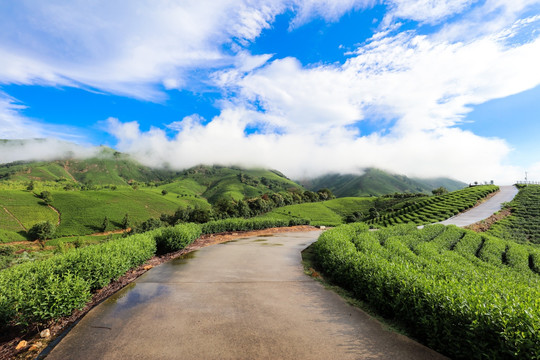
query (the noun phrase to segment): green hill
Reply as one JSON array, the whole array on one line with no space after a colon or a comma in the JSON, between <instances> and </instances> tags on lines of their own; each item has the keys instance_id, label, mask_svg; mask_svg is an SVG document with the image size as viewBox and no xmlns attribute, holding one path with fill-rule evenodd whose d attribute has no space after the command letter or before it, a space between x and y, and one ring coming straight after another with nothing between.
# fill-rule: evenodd
<instances>
[{"instance_id":1,"label":"green hill","mask_svg":"<svg viewBox=\"0 0 540 360\"><path fill-rule=\"evenodd\" d=\"M377 169L371 168L365 170L365 173L361 175L348 174L344 175L338 174L327 174L314 179L298 181L310 190L317 190L323 188L328 188L338 197L352 197L375 196L396 193L424 193L431 194L431 190L443 186L450 191L461 189L467 184L447 178L425 179L409 178L403 175L396 175Z\"/></svg>"},{"instance_id":2,"label":"green hill","mask_svg":"<svg viewBox=\"0 0 540 360\"><path fill-rule=\"evenodd\" d=\"M207 166L197 166L185 171L175 179L174 185L166 185L164 188L177 193L185 190L177 190L179 185L175 184L181 184L202 196L212 203L223 197L228 199L239 200L245 198L257 197L266 193L273 193L283 191L293 191L297 189L304 190L301 186L287 178L279 172L274 170L252 169L245 169L237 167Z\"/></svg>"},{"instance_id":3,"label":"green hill","mask_svg":"<svg viewBox=\"0 0 540 360\"><path fill-rule=\"evenodd\" d=\"M107 147L102 147L98 156L87 159L68 159L51 161L27 162L18 162L0 165L0 181L20 181L24 182L37 181L49 181L73 183L77 183L88 186L111 185L127 185L134 182L158 182L173 179L178 173L169 170L153 169L142 165L132 159L128 155L117 152Z\"/></svg>"},{"instance_id":4,"label":"green hill","mask_svg":"<svg viewBox=\"0 0 540 360\"><path fill-rule=\"evenodd\" d=\"M128 213L132 223L141 222L151 217L156 218L163 214L172 214L180 207L207 209L219 199L239 200L253 198L272 193L305 190L277 171L217 166L198 166L182 171L150 168L142 165L128 156L103 146L98 156L87 159L66 159L51 161L19 162L0 165L0 242L20 240L34 224L44 221L59 222L57 236L84 235L99 232L105 216L110 220L109 230L118 230L123 217ZM52 207L46 206L38 196L44 189L52 194Z\"/></svg>"},{"instance_id":5,"label":"green hill","mask_svg":"<svg viewBox=\"0 0 540 360\"><path fill-rule=\"evenodd\" d=\"M290 219L299 218L310 220L312 225L336 226L342 224L348 215L355 215L362 218L369 214L369 210L374 204L377 198L373 197L365 198L356 197L358 198L348 197L350 198L341 198L320 202L290 205L274 209L266 214L259 216L259 218L274 218L290 220Z\"/></svg>"}]
</instances>

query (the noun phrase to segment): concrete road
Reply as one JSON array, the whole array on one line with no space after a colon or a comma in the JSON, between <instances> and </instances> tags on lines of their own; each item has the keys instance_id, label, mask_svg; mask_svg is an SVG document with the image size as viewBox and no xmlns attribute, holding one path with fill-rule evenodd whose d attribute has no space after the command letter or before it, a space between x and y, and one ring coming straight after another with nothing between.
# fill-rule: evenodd
<instances>
[{"instance_id":1,"label":"concrete road","mask_svg":"<svg viewBox=\"0 0 540 360\"><path fill-rule=\"evenodd\" d=\"M405 337L384 329L381 324L347 303L337 295L303 273L300 251L318 238L319 231L301 233L287 233L266 237L255 237L213 246L196 251L190 259L178 259L152 269L134 283L92 310L52 351L47 359L292 359L444 359L441 355Z\"/></svg>"},{"instance_id":2,"label":"concrete road","mask_svg":"<svg viewBox=\"0 0 540 360\"><path fill-rule=\"evenodd\" d=\"M518 192L518 189L514 186L500 186L500 191L494 196L478 206L471 209L461 214L460 214L439 223L446 225L455 225L461 227L467 226L485 219L501 209L501 204L504 202L508 202L512 200Z\"/></svg>"}]
</instances>

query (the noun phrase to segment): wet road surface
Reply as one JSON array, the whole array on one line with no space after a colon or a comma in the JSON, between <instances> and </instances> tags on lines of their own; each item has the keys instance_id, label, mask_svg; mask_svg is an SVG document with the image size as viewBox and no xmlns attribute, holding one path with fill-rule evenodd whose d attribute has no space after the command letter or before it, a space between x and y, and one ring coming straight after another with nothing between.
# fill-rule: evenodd
<instances>
[{"instance_id":1,"label":"wet road surface","mask_svg":"<svg viewBox=\"0 0 540 360\"><path fill-rule=\"evenodd\" d=\"M50 353L47 359L324 359L445 359L441 355L403 336L384 329L381 324L361 311L349 305L340 297L303 273L300 252L318 238L320 231L298 233L286 233L242 239L201 249L182 259L174 260L151 269L136 281L89 312Z\"/></svg>"}]
</instances>

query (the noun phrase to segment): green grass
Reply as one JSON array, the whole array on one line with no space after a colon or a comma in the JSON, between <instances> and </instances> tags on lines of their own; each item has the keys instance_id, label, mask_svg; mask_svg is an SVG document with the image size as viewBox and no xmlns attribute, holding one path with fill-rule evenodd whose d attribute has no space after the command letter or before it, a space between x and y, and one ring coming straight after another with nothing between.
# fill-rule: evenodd
<instances>
[{"instance_id":1,"label":"green grass","mask_svg":"<svg viewBox=\"0 0 540 360\"><path fill-rule=\"evenodd\" d=\"M193 197L202 195L206 189L206 187L198 183L192 179L185 179L183 180L176 181L172 183L159 186L159 190L167 190L168 192L183 196L191 196Z\"/></svg>"},{"instance_id":2,"label":"green grass","mask_svg":"<svg viewBox=\"0 0 540 360\"><path fill-rule=\"evenodd\" d=\"M0 228L0 243L8 243L16 241L25 241L27 240L24 234L24 232L19 232L11 231L3 229Z\"/></svg>"},{"instance_id":3,"label":"green grass","mask_svg":"<svg viewBox=\"0 0 540 360\"><path fill-rule=\"evenodd\" d=\"M373 203L374 198L353 198L341 198L320 202L291 205L275 209L266 214L259 216L259 218L272 218L283 219L302 218L310 220L311 224L316 226L320 225L331 226L336 226L343 223L343 217L356 211L366 214Z\"/></svg>"},{"instance_id":4,"label":"green grass","mask_svg":"<svg viewBox=\"0 0 540 360\"><path fill-rule=\"evenodd\" d=\"M50 221L56 224L58 220L58 215L50 208L42 204L42 200L37 197L32 193L27 191L22 191L4 190L0 192L0 205L7 209L28 229L32 227L35 224L42 221ZM3 214L0 218L0 224L3 229L8 230L17 231L22 230L19 226L15 226L12 220L8 220ZM5 210L1 209L4 214L5 214Z\"/></svg>"},{"instance_id":5,"label":"green grass","mask_svg":"<svg viewBox=\"0 0 540 360\"><path fill-rule=\"evenodd\" d=\"M163 213L172 214L179 207L192 206L196 203L202 206L209 206L203 199L183 199L174 194L161 195L160 189L145 189L133 190L123 189L114 191L110 190L90 191L63 191L53 192L53 205L62 213L62 221L57 231L57 235L61 236L76 235L84 235L99 232L105 215L109 218L110 222L109 230L119 229L121 220L127 212L130 217L132 223L143 221L151 217L157 218Z\"/></svg>"}]
</instances>

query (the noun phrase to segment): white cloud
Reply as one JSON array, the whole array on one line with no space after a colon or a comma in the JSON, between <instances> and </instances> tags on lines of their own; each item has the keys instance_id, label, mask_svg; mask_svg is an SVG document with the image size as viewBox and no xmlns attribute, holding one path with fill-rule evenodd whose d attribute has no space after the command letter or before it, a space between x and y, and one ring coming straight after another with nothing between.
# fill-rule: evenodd
<instances>
[{"instance_id":1,"label":"white cloud","mask_svg":"<svg viewBox=\"0 0 540 360\"><path fill-rule=\"evenodd\" d=\"M294 178L319 175L329 172L360 172L362 168L373 166L408 175L430 177L447 176L467 181L487 181L494 179L500 182L513 182L520 169L502 165L500 160L506 156L510 149L502 140L483 138L457 128L409 133L404 136L381 136L374 134L364 137L357 137L355 133L340 128L324 133L300 134L296 133L282 134L259 134L245 135L244 129L253 113L249 110L236 108L224 112L207 125L188 119L185 125L177 128L179 133L172 139L168 139L163 130L153 129L148 132L133 131L137 124L111 121L112 131L119 140L119 150L131 153L141 162L150 166L167 166L175 168L184 168L203 163L268 167L277 169Z\"/></svg>"},{"instance_id":2,"label":"white cloud","mask_svg":"<svg viewBox=\"0 0 540 360\"><path fill-rule=\"evenodd\" d=\"M296 14L290 28L298 27L316 16L334 22L348 11L372 6L379 2L368 0L271 0L263 2L225 0L208 4L200 1L154 2L132 1L128 7L105 1L89 3L81 1L22 2L15 14L0 10L0 83L53 84L89 87L145 99L158 100L163 94L160 89L189 88L193 70L202 75L201 83L211 82L223 92L222 113L207 123L196 114L168 125L168 132L158 128L141 131L137 122L122 122L112 118L107 121L110 132L119 139L118 149L130 152L147 165L168 164L175 167L187 167L201 163L242 164L277 168L295 177L332 171L353 172L367 166L375 166L410 175L429 176L452 176L466 181L485 180L513 181L521 169L504 165L511 148L503 140L483 138L455 127L470 110L470 106L521 92L540 84L536 61L540 56L540 37L530 30L522 41L509 44L507 40L523 35L526 24L535 24L535 17L525 18L523 14L540 0L434 1L384 1L390 10L382 31L352 54L345 64L320 65L304 67L294 58L273 59L272 55L253 56L243 47L272 24L276 15L292 9ZM20 116L20 106L12 99L0 96L0 125L6 125L2 137L17 138L27 129L34 129L26 136L47 136L44 126ZM436 24L457 14L462 15L432 35L420 35L414 30L399 33L399 19L410 19L425 24ZM390 129L366 136L354 128L363 121L378 122L379 129L395 123ZM256 134L246 135L246 126L260 129ZM177 133L172 139L166 135L172 131ZM471 161L472 154L483 161Z\"/></svg>"},{"instance_id":3,"label":"white cloud","mask_svg":"<svg viewBox=\"0 0 540 360\"><path fill-rule=\"evenodd\" d=\"M374 5L379 1L377 0L295 0L293 6L296 10L296 15L291 24L291 28L292 28L302 25L315 17L319 17L329 21L337 21L342 16L349 11L372 7Z\"/></svg>"},{"instance_id":4,"label":"white cloud","mask_svg":"<svg viewBox=\"0 0 540 360\"><path fill-rule=\"evenodd\" d=\"M382 36L363 47L343 65L322 66L303 68L296 59L288 58L258 63L254 69L245 73L237 71L219 73L216 78L220 86L233 90L235 94L221 114L204 126L197 118L188 118L172 127L179 133L169 140L163 131L155 129L128 139L122 134L131 134L132 124L116 124L127 129L116 131L122 150L135 153L141 161L156 164L167 162L172 166L185 167L200 163L243 164L275 167L294 177L317 174L329 171L353 172L368 166L382 167L396 172L419 176L450 176L466 181L494 180L509 183L515 181L522 170L505 164L512 149L504 140L484 138L455 127L470 110L471 105L521 92L540 84L540 78L535 60L540 58L540 39L508 47L497 33L466 42L437 41L433 37L417 35L413 32L405 32L394 36ZM397 119L390 131L363 136L350 125L374 118L376 122ZM245 127L253 123L266 124L261 133L245 135ZM512 25L504 32L514 31Z\"/></svg>"},{"instance_id":5,"label":"white cloud","mask_svg":"<svg viewBox=\"0 0 540 360\"><path fill-rule=\"evenodd\" d=\"M402 19L410 19L421 23L434 24L448 17L461 13L479 0L388 0L389 13L385 17L384 23L389 24L397 18Z\"/></svg>"},{"instance_id":6,"label":"white cloud","mask_svg":"<svg viewBox=\"0 0 540 360\"><path fill-rule=\"evenodd\" d=\"M15 161L34 161L39 160L43 161L52 160L56 160L66 158L86 158L96 156L99 152L99 147L94 147L82 146L69 142L51 138L46 139L28 139L20 140L0 141L0 164L5 163L9 163Z\"/></svg>"},{"instance_id":7,"label":"white cloud","mask_svg":"<svg viewBox=\"0 0 540 360\"><path fill-rule=\"evenodd\" d=\"M194 69L212 68L234 63L234 58L223 51L221 46L235 39L241 42L251 40L258 36L261 30L268 27L274 16L286 8L282 1L268 1L262 5L246 0L230 0L208 3L194 0L162 2L131 1L129 5L102 0L93 2L77 1L18 2L16 6L0 5L0 83L80 85L146 99L159 99L162 95L155 84L163 83L166 88L185 87L186 73Z\"/></svg>"}]
</instances>

